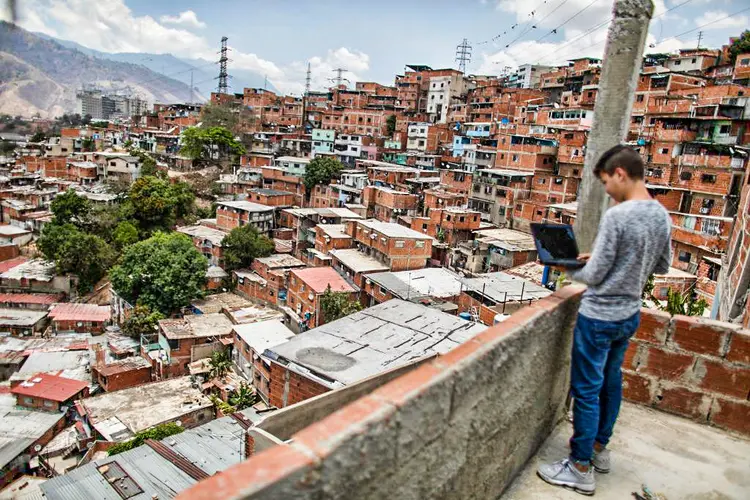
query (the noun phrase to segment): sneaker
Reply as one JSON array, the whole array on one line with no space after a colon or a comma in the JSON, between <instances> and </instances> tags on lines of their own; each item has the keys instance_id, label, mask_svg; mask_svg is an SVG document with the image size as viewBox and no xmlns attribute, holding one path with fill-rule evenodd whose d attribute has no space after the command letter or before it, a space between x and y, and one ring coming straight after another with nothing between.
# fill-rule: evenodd
<instances>
[{"instance_id":1,"label":"sneaker","mask_svg":"<svg viewBox=\"0 0 750 500\"><path fill-rule=\"evenodd\" d=\"M610 452L606 447L600 452L594 452L591 463L597 473L605 474L610 472L611 463L610 460Z\"/></svg>"},{"instance_id":2,"label":"sneaker","mask_svg":"<svg viewBox=\"0 0 750 500\"><path fill-rule=\"evenodd\" d=\"M566 487L584 495L594 495L595 491L595 485L594 470L591 466L587 472L582 472L578 470L569 458L550 464L544 464L540 465L537 471L538 476L546 482L553 485Z\"/></svg>"}]
</instances>

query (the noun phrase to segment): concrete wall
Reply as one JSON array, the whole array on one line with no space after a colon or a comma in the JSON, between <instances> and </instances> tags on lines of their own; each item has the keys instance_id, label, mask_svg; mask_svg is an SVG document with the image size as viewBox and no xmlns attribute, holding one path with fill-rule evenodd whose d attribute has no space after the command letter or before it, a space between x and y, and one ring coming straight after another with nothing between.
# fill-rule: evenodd
<instances>
[{"instance_id":1,"label":"concrete wall","mask_svg":"<svg viewBox=\"0 0 750 500\"><path fill-rule=\"evenodd\" d=\"M643 309L640 328L631 342L623 367L624 377L624 395L629 400L693 419L699 422L750 435L750 331L742 329L737 325L694 317L678 316L672 318L665 312Z\"/></svg>"},{"instance_id":2,"label":"concrete wall","mask_svg":"<svg viewBox=\"0 0 750 500\"><path fill-rule=\"evenodd\" d=\"M378 499L386 497L404 499L443 498L458 499L497 498L526 463L562 416L568 384L569 351L581 288L571 286L519 312L507 321L489 329L453 351L398 378L293 435L291 444L273 447L183 492L178 499L226 498L231 499L289 498L302 499Z\"/></svg>"}]
</instances>

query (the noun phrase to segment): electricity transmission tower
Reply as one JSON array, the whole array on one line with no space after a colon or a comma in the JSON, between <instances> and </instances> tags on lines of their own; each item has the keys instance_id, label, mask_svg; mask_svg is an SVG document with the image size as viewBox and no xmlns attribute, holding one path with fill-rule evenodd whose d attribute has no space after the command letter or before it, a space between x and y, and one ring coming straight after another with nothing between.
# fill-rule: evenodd
<instances>
[{"instance_id":1,"label":"electricity transmission tower","mask_svg":"<svg viewBox=\"0 0 750 500\"><path fill-rule=\"evenodd\" d=\"M342 81L346 81L348 82L349 81L342 76L344 72L349 71L346 69L341 68L337 68L334 70L337 74L337 75L335 79L336 87L338 88L342 83Z\"/></svg>"},{"instance_id":2,"label":"electricity transmission tower","mask_svg":"<svg viewBox=\"0 0 750 500\"><path fill-rule=\"evenodd\" d=\"M456 49L456 61L459 65L459 70L463 73L465 73L466 65L470 62L471 58L471 52L472 48L467 39L465 37L460 45L458 45Z\"/></svg>"},{"instance_id":3,"label":"electricity transmission tower","mask_svg":"<svg viewBox=\"0 0 750 500\"><path fill-rule=\"evenodd\" d=\"M311 83L311 65L308 61L306 77L305 90L305 96L308 96L310 91Z\"/></svg>"},{"instance_id":4,"label":"electricity transmission tower","mask_svg":"<svg viewBox=\"0 0 750 500\"><path fill-rule=\"evenodd\" d=\"M228 39L225 35L221 40L221 50L220 52L221 56L219 60L220 70L218 78L217 76L218 82L218 90L217 88L219 94L228 94L228 81L227 64L228 60L227 53L228 50L227 45L227 41Z\"/></svg>"}]
</instances>

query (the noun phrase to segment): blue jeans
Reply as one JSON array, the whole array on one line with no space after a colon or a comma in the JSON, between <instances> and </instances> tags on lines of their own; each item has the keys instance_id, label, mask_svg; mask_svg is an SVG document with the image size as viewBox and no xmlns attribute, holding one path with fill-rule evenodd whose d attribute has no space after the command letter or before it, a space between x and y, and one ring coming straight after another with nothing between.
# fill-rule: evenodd
<instances>
[{"instance_id":1,"label":"blue jeans","mask_svg":"<svg viewBox=\"0 0 750 500\"><path fill-rule=\"evenodd\" d=\"M572 354L571 375L571 389L574 399L573 414L574 434L570 441L572 459L585 464L591 461L595 441L602 445L607 445L612 435L622 400L622 375L621 368L630 338L638 328L640 321L640 312L627 319L613 322L594 319L579 314L575 328Z\"/></svg>"}]
</instances>

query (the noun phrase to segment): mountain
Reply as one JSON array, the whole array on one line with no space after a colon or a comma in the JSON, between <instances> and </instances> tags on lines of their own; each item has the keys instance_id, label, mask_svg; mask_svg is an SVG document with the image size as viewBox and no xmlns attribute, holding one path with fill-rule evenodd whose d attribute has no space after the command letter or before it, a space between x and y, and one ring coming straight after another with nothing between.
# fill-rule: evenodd
<instances>
[{"instance_id":1,"label":"mountain","mask_svg":"<svg viewBox=\"0 0 750 500\"><path fill-rule=\"evenodd\" d=\"M38 36L58 43L68 48L74 49L96 58L128 63L142 65L153 71L182 82L189 86L191 82L191 69L193 85L197 93L206 99L210 98L210 92L215 90L218 71L218 63L200 59L179 58L170 54L138 53L108 53L95 50L71 41L59 39L40 33L33 33ZM231 77L229 83L232 91L239 93L245 88L262 88L265 83L267 90L279 93L271 83L266 83L264 75L248 70L233 68L230 61L228 71Z\"/></svg>"},{"instance_id":2,"label":"mountain","mask_svg":"<svg viewBox=\"0 0 750 500\"><path fill-rule=\"evenodd\" d=\"M15 114L31 116L37 113L43 117L57 116L65 112L75 112L75 91L85 85L95 85L104 90L119 91L128 91L152 102L184 102L190 100L189 85L154 71L142 64L107 59L83 52L74 47L68 47L48 37L42 37L0 20L0 113Z\"/></svg>"}]
</instances>

